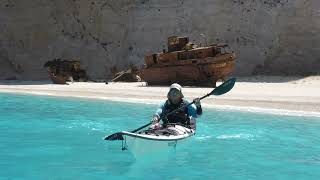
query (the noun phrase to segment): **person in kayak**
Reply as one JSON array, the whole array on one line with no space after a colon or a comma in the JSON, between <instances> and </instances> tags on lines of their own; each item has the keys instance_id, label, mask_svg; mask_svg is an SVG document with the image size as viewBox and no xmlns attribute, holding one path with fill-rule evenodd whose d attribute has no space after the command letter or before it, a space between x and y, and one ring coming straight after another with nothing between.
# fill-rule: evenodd
<instances>
[{"instance_id":1,"label":"person in kayak","mask_svg":"<svg viewBox=\"0 0 320 180\"><path fill-rule=\"evenodd\" d=\"M149 127L152 129L158 129L160 128L164 126L164 127L169 123L176 123L184 125L189 126L195 129L195 118L199 117L202 113L201 103L199 98L194 99L194 104L190 105L189 106L182 109L166 117L162 118L163 124L162 126L159 122L160 121L160 117L173 111L181 107L186 106L189 102L185 99L184 98L182 91L182 89L180 85L176 83L175 83L170 86L170 89L167 95L167 100L163 103L162 103L153 116L152 121L151 119L152 125Z\"/></svg>"}]
</instances>

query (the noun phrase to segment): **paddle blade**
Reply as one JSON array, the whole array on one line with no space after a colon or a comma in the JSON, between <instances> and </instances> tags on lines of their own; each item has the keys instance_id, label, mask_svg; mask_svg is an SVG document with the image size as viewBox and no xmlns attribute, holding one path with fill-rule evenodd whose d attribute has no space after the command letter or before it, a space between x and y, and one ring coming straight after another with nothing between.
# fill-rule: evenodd
<instances>
[{"instance_id":1,"label":"paddle blade","mask_svg":"<svg viewBox=\"0 0 320 180\"><path fill-rule=\"evenodd\" d=\"M121 132L120 132L113 134L106 137L105 138L104 140L112 141L117 140L124 140L124 139Z\"/></svg>"},{"instance_id":2,"label":"paddle blade","mask_svg":"<svg viewBox=\"0 0 320 180\"><path fill-rule=\"evenodd\" d=\"M237 78L232 78L226 81L222 84L214 89L210 94L211 95L221 95L226 93L230 91L234 86L236 79Z\"/></svg>"}]
</instances>

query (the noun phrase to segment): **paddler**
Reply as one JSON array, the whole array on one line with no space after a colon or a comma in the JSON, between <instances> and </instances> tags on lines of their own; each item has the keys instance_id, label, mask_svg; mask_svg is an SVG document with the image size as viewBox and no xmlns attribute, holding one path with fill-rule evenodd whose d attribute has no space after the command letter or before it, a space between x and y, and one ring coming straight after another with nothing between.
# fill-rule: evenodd
<instances>
[{"instance_id":1,"label":"paddler","mask_svg":"<svg viewBox=\"0 0 320 180\"><path fill-rule=\"evenodd\" d=\"M170 86L170 88L167 97L168 99L163 103L162 103L153 116L152 121L151 119L152 125L149 127L152 129L157 129L161 128L161 127L171 123L176 124L180 124L194 128L195 128L195 118L199 117L202 113L201 103L199 98L194 99L194 104L188 106L179 111L164 118L162 118L163 124L162 126L160 123L160 117L173 111L181 107L186 106L189 102L185 99L184 98L182 91L182 89L180 85L176 83L175 83Z\"/></svg>"}]
</instances>

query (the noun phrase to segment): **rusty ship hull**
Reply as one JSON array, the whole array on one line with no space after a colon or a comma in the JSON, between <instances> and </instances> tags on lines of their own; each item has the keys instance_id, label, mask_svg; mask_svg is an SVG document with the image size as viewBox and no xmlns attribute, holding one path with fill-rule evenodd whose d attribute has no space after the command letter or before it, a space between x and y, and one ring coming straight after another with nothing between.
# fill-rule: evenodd
<instances>
[{"instance_id":1,"label":"rusty ship hull","mask_svg":"<svg viewBox=\"0 0 320 180\"><path fill-rule=\"evenodd\" d=\"M195 86L211 86L215 87L217 81L220 80L225 81L227 77L231 75L234 69L235 63L235 55L232 51L231 53L225 51L224 49L228 45L212 45L206 47L194 48L186 50L177 50L175 49L170 52L154 54L145 56L145 68L141 69L139 74L143 80L147 82L149 86L150 85L169 85L173 83L178 83L182 85ZM168 47L170 44L168 42Z\"/></svg>"},{"instance_id":2,"label":"rusty ship hull","mask_svg":"<svg viewBox=\"0 0 320 180\"><path fill-rule=\"evenodd\" d=\"M145 81L150 85L169 85L173 83L178 83L182 85L194 86L214 86L219 79L223 81L233 72L235 61L232 60L228 61L217 61L212 58L207 58L204 64L203 60L194 60L190 64L186 64L170 66L162 67L164 66L156 66L149 68L143 69L140 74L144 81Z\"/></svg>"}]
</instances>

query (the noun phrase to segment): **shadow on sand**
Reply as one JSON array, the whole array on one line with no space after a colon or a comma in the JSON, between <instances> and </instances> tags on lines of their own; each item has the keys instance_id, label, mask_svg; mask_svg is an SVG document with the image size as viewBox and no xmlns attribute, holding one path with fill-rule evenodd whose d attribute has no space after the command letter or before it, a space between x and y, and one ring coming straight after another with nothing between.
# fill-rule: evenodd
<instances>
[{"instance_id":1,"label":"shadow on sand","mask_svg":"<svg viewBox=\"0 0 320 180\"><path fill-rule=\"evenodd\" d=\"M309 76L262 76L259 75L255 76L232 76L230 77L235 77L237 78L237 82L242 82L259 83L282 83L293 82L301 80L308 77ZM147 83L145 83L138 86L141 87L168 87L171 85L147 85ZM185 86L183 87L197 88L201 87L206 88L211 88L208 86ZM223 82L219 81L217 82L217 86L221 84Z\"/></svg>"},{"instance_id":2,"label":"shadow on sand","mask_svg":"<svg viewBox=\"0 0 320 180\"><path fill-rule=\"evenodd\" d=\"M262 83L283 83L297 81L305 78L309 76L265 76L257 75L255 76L241 76L237 77L237 82L245 82Z\"/></svg>"},{"instance_id":3,"label":"shadow on sand","mask_svg":"<svg viewBox=\"0 0 320 180\"><path fill-rule=\"evenodd\" d=\"M30 81L16 80L0 80L0 85L42 85L53 84L51 80L34 81Z\"/></svg>"}]
</instances>

